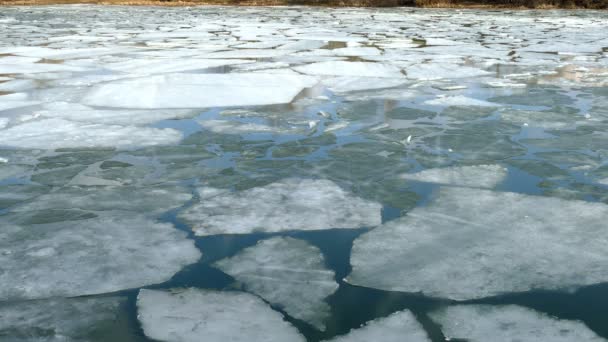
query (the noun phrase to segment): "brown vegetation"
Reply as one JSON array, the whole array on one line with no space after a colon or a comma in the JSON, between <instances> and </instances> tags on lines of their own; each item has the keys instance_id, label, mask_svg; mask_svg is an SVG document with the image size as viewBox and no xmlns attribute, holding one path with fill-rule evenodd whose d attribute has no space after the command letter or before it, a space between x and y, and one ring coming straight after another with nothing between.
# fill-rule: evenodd
<instances>
[{"instance_id":1,"label":"brown vegetation","mask_svg":"<svg viewBox=\"0 0 608 342\"><path fill-rule=\"evenodd\" d=\"M0 0L0 5L33 5L52 4L85 3L123 5L152 5L175 6L208 5L268 6L277 5L303 5L344 7L342 6L365 7L386 7L403 6L426 7L444 7L467 8L471 7L494 8L575 8L608 9L608 0Z\"/></svg>"}]
</instances>

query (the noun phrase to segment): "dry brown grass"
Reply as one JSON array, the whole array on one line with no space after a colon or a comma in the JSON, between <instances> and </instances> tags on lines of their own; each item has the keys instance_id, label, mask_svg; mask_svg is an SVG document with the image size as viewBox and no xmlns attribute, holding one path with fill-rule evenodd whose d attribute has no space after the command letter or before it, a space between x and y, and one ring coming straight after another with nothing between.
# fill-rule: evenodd
<instances>
[{"instance_id":1,"label":"dry brown grass","mask_svg":"<svg viewBox=\"0 0 608 342\"><path fill-rule=\"evenodd\" d=\"M358 7L379 7L408 6L438 8L533 8L542 9L565 8L577 8L608 9L608 0L0 0L0 5L33 5L66 4L84 3L108 5L142 5L175 6L220 5L253 6L296 5L326 6L339 7L347 6Z\"/></svg>"}]
</instances>

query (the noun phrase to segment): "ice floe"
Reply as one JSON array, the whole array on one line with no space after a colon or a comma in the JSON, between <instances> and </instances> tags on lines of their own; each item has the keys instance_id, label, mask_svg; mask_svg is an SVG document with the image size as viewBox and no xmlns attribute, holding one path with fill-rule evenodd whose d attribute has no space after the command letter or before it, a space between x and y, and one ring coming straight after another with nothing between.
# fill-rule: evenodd
<instances>
[{"instance_id":1,"label":"ice floe","mask_svg":"<svg viewBox=\"0 0 608 342\"><path fill-rule=\"evenodd\" d=\"M273 310L259 298L249 294L236 292L221 292L193 289L167 291L142 289L139 294L137 300L138 316L145 334L152 339L166 341L199 342L202 336L207 341L229 341L282 342L287 341L302 342L306 339L299 333L297 329L284 320L281 314Z\"/></svg>"},{"instance_id":2,"label":"ice floe","mask_svg":"<svg viewBox=\"0 0 608 342\"><path fill-rule=\"evenodd\" d=\"M374 341L397 342L401 341L416 342L424 342L431 341L422 326L410 311L406 310L394 313L387 317L376 319L367 323L360 328L351 331L345 335L336 337L327 341L336 342L363 342Z\"/></svg>"},{"instance_id":3,"label":"ice floe","mask_svg":"<svg viewBox=\"0 0 608 342\"><path fill-rule=\"evenodd\" d=\"M77 341L130 340L136 337L127 327L125 310L126 304L126 298L120 297L104 297L102 298L92 298L54 299L4 303L0 304L0 335L4 341Z\"/></svg>"},{"instance_id":4,"label":"ice floe","mask_svg":"<svg viewBox=\"0 0 608 342\"><path fill-rule=\"evenodd\" d=\"M0 262L4 265L0 280L3 285L0 291L0 299L5 300L27 299L69 296L77 296L110 292L164 282L185 266L197 261L201 255L194 245L193 241L186 238L186 234L177 230L170 224L156 222L131 213L119 212L104 212L95 217L81 220L29 225L14 225L3 221L0 243Z\"/></svg>"},{"instance_id":5,"label":"ice floe","mask_svg":"<svg viewBox=\"0 0 608 342\"><path fill-rule=\"evenodd\" d=\"M459 95L456 96L444 96L438 97L434 99L425 101L424 104L426 105L446 107L455 106L464 106L487 107L499 107L502 105L495 103L486 101Z\"/></svg>"},{"instance_id":6,"label":"ice floe","mask_svg":"<svg viewBox=\"0 0 608 342\"><path fill-rule=\"evenodd\" d=\"M40 149L50 149L80 147L106 147L129 148L144 146L166 145L178 143L182 138L182 133L173 129L162 129L143 127L96 124L84 123L53 118L23 123L0 131L0 146L5 147Z\"/></svg>"},{"instance_id":7,"label":"ice floe","mask_svg":"<svg viewBox=\"0 0 608 342\"><path fill-rule=\"evenodd\" d=\"M507 169L499 165L480 165L478 166L462 166L430 169L424 170L420 172L408 174L404 174L400 177L403 179L421 182L460 186L479 188L492 188L501 183L507 177Z\"/></svg>"},{"instance_id":8,"label":"ice floe","mask_svg":"<svg viewBox=\"0 0 608 342\"><path fill-rule=\"evenodd\" d=\"M95 87L85 97L82 103L89 105L110 107L137 108L151 109L156 108L202 108L211 107L264 105L288 103L305 88L314 86L317 82L316 78L307 76L279 74L257 74L236 73L232 74L169 74L103 84Z\"/></svg>"},{"instance_id":9,"label":"ice floe","mask_svg":"<svg viewBox=\"0 0 608 342\"><path fill-rule=\"evenodd\" d=\"M404 217L387 223L358 238L354 243L351 259L353 271L347 278L350 283L379 289L408 292L421 292L428 296L462 300L481 298L512 292L521 292L534 289L555 290L566 290L607 281L608 273L602 265L607 253L604 247L608 241L608 235L604 233L604 219L608 213L608 207L604 204L475 189L445 187L441 189L436 200L427 206L414 209Z\"/></svg>"},{"instance_id":10,"label":"ice floe","mask_svg":"<svg viewBox=\"0 0 608 342\"><path fill-rule=\"evenodd\" d=\"M523 307L515 305L494 306L490 305L458 305L447 307L431 313L431 318L439 324L446 338L478 342L486 341L507 342L517 341L564 342L576 341L585 342L601 342L606 340L598 336L582 322L560 319Z\"/></svg>"},{"instance_id":11,"label":"ice floe","mask_svg":"<svg viewBox=\"0 0 608 342\"><path fill-rule=\"evenodd\" d=\"M476 68L452 64L447 64L419 64L406 68L407 77L411 79L422 80L434 80L446 78L448 79L474 77L485 76L491 74L490 72Z\"/></svg>"},{"instance_id":12,"label":"ice floe","mask_svg":"<svg viewBox=\"0 0 608 342\"><path fill-rule=\"evenodd\" d=\"M325 330L324 321L330 316L330 306L323 300L337 290L338 286L334 279L334 272L325 266L323 257L319 249L301 240L290 238L275 237L270 239L260 241L257 245L245 249L235 256L215 263L214 265L240 282L245 285L246 290L255 293L273 305L279 306L288 314L293 317L309 323L318 329Z\"/></svg>"},{"instance_id":13,"label":"ice floe","mask_svg":"<svg viewBox=\"0 0 608 342\"><path fill-rule=\"evenodd\" d=\"M329 61L300 66L293 68L297 71L305 74L314 75L337 76L351 76L368 77L391 78L404 78L400 68L389 64L366 62Z\"/></svg>"},{"instance_id":14,"label":"ice floe","mask_svg":"<svg viewBox=\"0 0 608 342\"><path fill-rule=\"evenodd\" d=\"M377 226L381 221L380 212L381 204L361 199L344 190L334 183L327 180L297 179L286 179L265 186L234 193L226 193L206 199L180 213L179 217L193 226L196 235L235 234L245 234L253 232L272 232L298 230L317 230L337 228L356 228Z\"/></svg>"},{"instance_id":15,"label":"ice floe","mask_svg":"<svg viewBox=\"0 0 608 342\"><path fill-rule=\"evenodd\" d=\"M388 78L366 77L354 77L345 76L341 77L338 77L326 79L321 82L332 91L338 93L366 90L389 88L400 86L406 83L407 81L401 78Z\"/></svg>"}]
</instances>

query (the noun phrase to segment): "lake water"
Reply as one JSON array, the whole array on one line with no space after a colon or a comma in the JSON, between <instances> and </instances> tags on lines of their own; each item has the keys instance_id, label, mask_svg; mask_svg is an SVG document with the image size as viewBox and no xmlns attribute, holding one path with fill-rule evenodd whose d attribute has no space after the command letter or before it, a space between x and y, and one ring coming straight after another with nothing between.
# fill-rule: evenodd
<instances>
[{"instance_id":1,"label":"lake water","mask_svg":"<svg viewBox=\"0 0 608 342\"><path fill-rule=\"evenodd\" d=\"M469 10L204 7L182 8L71 5L0 8L0 305L0 341L325 341L603 341L608 338L608 87L608 13L596 11L491 11Z\"/></svg>"}]
</instances>

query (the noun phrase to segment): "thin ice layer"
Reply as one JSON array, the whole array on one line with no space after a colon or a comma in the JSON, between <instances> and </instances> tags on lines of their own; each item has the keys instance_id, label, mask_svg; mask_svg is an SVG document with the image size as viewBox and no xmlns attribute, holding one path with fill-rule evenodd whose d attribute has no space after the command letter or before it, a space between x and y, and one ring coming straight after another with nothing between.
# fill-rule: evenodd
<instances>
[{"instance_id":1,"label":"thin ice layer","mask_svg":"<svg viewBox=\"0 0 608 342\"><path fill-rule=\"evenodd\" d=\"M257 245L245 249L235 256L218 262L214 265L240 282L244 284L247 290L258 295L274 305L280 306L288 314L293 317L307 322L321 330L325 329L324 321L330 316L330 306L323 300L337 290L338 286L334 279L335 273L331 270L326 268L323 257L319 249L301 240L290 238L277 237L261 241Z\"/></svg>"},{"instance_id":2,"label":"thin ice layer","mask_svg":"<svg viewBox=\"0 0 608 342\"><path fill-rule=\"evenodd\" d=\"M30 121L0 131L0 147L8 147L30 149L51 149L85 147L107 147L128 148L146 146L165 145L174 144L182 140L182 135L179 131L172 129L162 129L142 127L96 124L83 123L59 119L46 119L37 121Z\"/></svg>"},{"instance_id":3,"label":"thin ice layer","mask_svg":"<svg viewBox=\"0 0 608 342\"><path fill-rule=\"evenodd\" d=\"M354 243L351 258L352 272L347 279L350 283L378 289L407 292L421 292L428 296L462 300L482 298L506 293L528 291L533 289L556 290L570 289L608 281L608 275L604 262L608 256L608 234L605 229L605 219L608 215L608 206L602 204L475 189L445 187L441 190L436 200L427 206L414 209L405 217L392 221L358 238Z\"/></svg>"},{"instance_id":4,"label":"thin ice layer","mask_svg":"<svg viewBox=\"0 0 608 342\"><path fill-rule=\"evenodd\" d=\"M404 310L393 314L387 317L374 320L367 323L362 327L351 331L345 335L336 337L330 340L332 342L367 342L372 341L395 342L400 342L404 341L411 342L426 342L430 340L422 326L410 311Z\"/></svg>"},{"instance_id":5,"label":"thin ice layer","mask_svg":"<svg viewBox=\"0 0 608 342\"><path fill-rule=\"evenodd\" d=\"M381 205L375 202L364 200L355 196L328 180L296 179L286 179L272 184L235 193L224 193L214 197L208 198L180 213L179 217L192 225L196 235L202 236L220 234L247 234L253 232L275 232L297 230L319 230L337 228L355 228L376 226L381 223Z\"/></svg>"},{"instance_id":6,"label":"thin ice layer","mask_svg":"<svg viewBox=\"0 0 608 342\"><path fill-rule=\"evenodd\" d=\"M459 305L444 308L430 314L431 318L440 325L443 332L447 338L477 342L493 341L498 342L526 341L547 342L600 342L606 340L598 336L582 322L558 319L542 313L523 307L515 305L498 306L484 305Z\"/></svg>"},{"instance_id":7,"label":"thin ice layer","mask_svg":"<svg viewBox=\"0 0 608 342\"><path fill-rule=\"evenodd\" d=\"M205 341L260 342L291 342L306 341L296 328L287 323L279 313L273 310L259 298L249 294L236 292L221 292L195 289L175 290L174 292L142 289L139 294L137 300L138 316L145 334L152 339L165 341L198 342L204 337Z\"/></svg>"},{"instance_id":8,"label":"thin ice layer","mask_svg":"<svg viewBox=\"0 0 608 342\"><path fill-rule=\"evenodd\" d=\"M104 212L93 218L80 220L22 226L3 222L0 234L0 262L3 266L3 271L0 275L0 300L34 299L41 298L78 296L111 292L160 283L169 280L173 275L184 267L197 261L201 255L194 245L193 241L186 238L186 234L177 230L170 224L156 222L131 213L123 212Z\"/></svg>"},{"instance_id":9,"label":"thin ice layer","mask_svg":"<svg viewBox=\"0 0 608 342\"><path fill-rule=\"evenodd\" d=\"M312 87L317 83L317 78L299 75L248 73L234 73L232 74L172 74L155 76L115 82L95 86L83 99L83 104L96 106L149 109L156 108L195 108L266 105L288 103L305 88Z\"/></svg>"},{"instance_id":10,"label":"thin ice layer","mask_svg":"<svg viewBox=\"0 0 608 342\"><path fill-rule=\"evenodd\" d=\"M6 303L0 304L0 336L3 341L42 341L49 342L82 341L101 342L110 340L117 341L131 340L135 338L127 325L126 316L123 311L126 304L126 298L118 297L104 297L102 298L77 298L69 299L61 298L42 300Z\"/></svg>"},{"instance_id":11,"label":"thin ice layer","mask_svg":"<svg viewBox=\"0 0 608 342\"><path fill-rule=\"evenodd\" d=\"M480 165L476 166L463 166L442 168L428 169L420 172L409 174L404 174L400 177L403 179L422 182L479 188L492 188L504 181L507 175L507 169L498 165Z\"/></svg>"}]
</instances>

